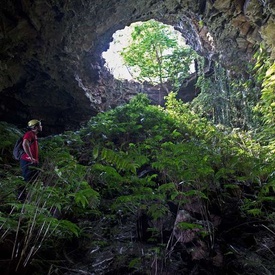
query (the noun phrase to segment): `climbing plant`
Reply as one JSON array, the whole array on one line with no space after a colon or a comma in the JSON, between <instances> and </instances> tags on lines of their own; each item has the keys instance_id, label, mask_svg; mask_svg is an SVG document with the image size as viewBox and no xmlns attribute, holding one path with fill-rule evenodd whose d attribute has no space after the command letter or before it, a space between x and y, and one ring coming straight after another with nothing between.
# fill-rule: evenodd
<instances>
[{"instance_id":1,"label":"climbing plant","mask_svg":"<svg viewBox=\"0 0 275 275\"><path fill-rule=\"evenodd\" d=\"M269 138L267 139L273 141L274 133L274 127L275 123L274 116L275 98L274 94L275 84L275 64L272 60L268 59L266 51L262 47L255 56L256 60L255 69L258 73L257 72L257 77L258 81L262 84L262 90L261 97L256 107L255 106L255 111L260 114L263 125L262 130L262 137Z\"/></svg>"},{"instance_id":2,"label":"climbing plant","mask_svg":"<svg viewBox=\"0 0 275 275\"><path fill-rule=\"evenodd\" d=\"M254 69L248 66L248 70L251 75L250 77L240 75L232 69L228 70L212 60L211 67L207 73L204 72L205 68L204 60L199 58L198 75L198 80L196 84L200 91L199 95L191 102L191 107L198 113L199 113L216 124L220 124L235 128L239 128L249 130L254 129L259 123L258 117L254 114L254 109L259 99L261 90L260 86L252 75L254 75Z\"/></svg>"}]
</instances>

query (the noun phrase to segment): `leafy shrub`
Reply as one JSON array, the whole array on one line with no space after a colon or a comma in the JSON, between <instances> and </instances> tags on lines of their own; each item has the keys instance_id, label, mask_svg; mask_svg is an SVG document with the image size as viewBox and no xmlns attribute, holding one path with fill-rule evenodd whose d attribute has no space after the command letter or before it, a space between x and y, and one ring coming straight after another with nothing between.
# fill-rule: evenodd
<instances>
[{"instance_id":1,"label":"leafy shrub","mask_svg":"<svg viewBox=\"0 0 275 275\"><path fill-rule=\"evenodd\" d=\"M89 251L93 245L100 251L108 248L120 238L130 246L135 242L148 243L149 247L142 246L142 257L137 250L124 257L120 256L116 263L127 266L131 270L149 272L151 265L164 271L169 264L168 259L175 259L179 252L183 258L188 258L194 267L203 269L203 261L212 266L217 259L212 255L221 255L230 262L232 253L239 258L238 250L232 252L232 238L240 233L241 227L247 224L246 231L250 238L254 234L249 224L264 220L263 229L274 227L274 162L272 152L266 138L264 145L255 137L255 133L213 124L191 111L187 105L176 99L175 94L171 93L167 98L166 108L151 106L144 95L138 95L130 103L92 118L87 125L76 132L67 132L61 135L41 139L41 157L43 165L39 168L40 174L36 182L26 186L28 200L22 204L16 198L15 189L23 183L21 177L11 172L7 172L1 185L1 242L13 242L9 261L13 261L18 270L23 266L31 265L31 259L37 259L48 250L56 251L56 258L70 241L76 239L80 242L89 242L84 247ZM15 257L14 252L19 246L20 257ZM129 239L120 236L127 235L123 230L131 233ZM221 271L221 265L216 269Z\"/></svg>"}]
</instances>

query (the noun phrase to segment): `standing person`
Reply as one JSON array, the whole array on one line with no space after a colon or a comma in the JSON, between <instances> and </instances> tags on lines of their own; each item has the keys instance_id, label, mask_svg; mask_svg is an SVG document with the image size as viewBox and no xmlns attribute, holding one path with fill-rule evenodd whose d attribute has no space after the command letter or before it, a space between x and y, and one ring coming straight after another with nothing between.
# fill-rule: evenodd
<instances>
[{"instance_id":1,"label":"standing person","mask_svg":"<svg viewBox=\"0 0 275 275\"><path fill-rule=\"evenodd\" d=\"M24 150L24 152L21 157L20 161L20 165L22 170L24 181L28 182L34 179L38 171L34 169L37 167L39 162L39 158L38 143L37 134L42 131L42 126L40 121L36 119L35 119L28 121L28 127L29 131L26 132L23 137L23 141L22 145Z\"/></svg>"}]
</instances>

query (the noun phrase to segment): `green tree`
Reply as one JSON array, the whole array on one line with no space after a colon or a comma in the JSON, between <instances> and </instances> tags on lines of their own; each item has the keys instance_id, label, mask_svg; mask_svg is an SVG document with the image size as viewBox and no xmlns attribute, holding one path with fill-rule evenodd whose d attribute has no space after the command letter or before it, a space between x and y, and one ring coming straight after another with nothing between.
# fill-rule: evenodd
<instances>
[{"instance_id":1,"label":"green tree","mask_svg":"<svg viewBox=\"0 0 275 275\"><path fill-rule=\"evenodd\" d=\"M165 83L169 82L173 90L176 92L180 86L182 80L190 74L190 66L195 58L196 54L192 49L183 44L180 46L176 32L171 30L169 26L153 20L149 20L149 21L136 25L131 33L132 41L128 47L123 48L121 54L128 69L134 79L140 82L148 82L153 85L161 85L162 90L167 94L168 90Z\"/></svg>"}]
</instances>

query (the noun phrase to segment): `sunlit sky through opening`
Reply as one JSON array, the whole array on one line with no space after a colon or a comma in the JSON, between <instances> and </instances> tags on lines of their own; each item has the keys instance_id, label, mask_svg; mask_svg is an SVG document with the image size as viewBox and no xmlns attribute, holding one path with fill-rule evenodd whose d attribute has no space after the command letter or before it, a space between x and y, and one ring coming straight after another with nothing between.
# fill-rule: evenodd
<instances>
[{"instance_id":1,"label":"sunlit sky through opening","mask_svg":"<svg viewBox=\"0 0 275 275\"><path fill-rule=\"evenodd\" d=\"M107 67L116 79L124 79L131 80L132 78L127 68L123 63L123 59L120 54L121 50L129 45L131 40L131 32L134 25L133 23L132 25L128 27L128 26L121 30L116 31L113 35L113 40L110 44L110 45L109 49L105 52L101 53L106 62L105 66Z\"/></svg>"},{"instance_id":2,"label":"sunlit sky through opening","mask_svg":"<svg viewBox=\"0 0 275 275\"><path fill-rule=\"evenodd\" d=\"M121 30L116 31L113 35L113 40L110 44L109 49L105 52L101 53L106 62L105 65L107 68L113 75L117 79L124 80L132 80L131 74L129 72L127 68L124 64L123 59L120 54L120 51L131 43L131 33L134 26L138 24L142 24L144 22L137 22L127 26ZM180 32L176 31L172 26L169 26L173 32L177 35L179 45L186 46L185 41ZM195 69L190 68L191 73Z\"/></svg>"}]
</instances>

